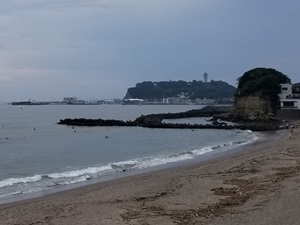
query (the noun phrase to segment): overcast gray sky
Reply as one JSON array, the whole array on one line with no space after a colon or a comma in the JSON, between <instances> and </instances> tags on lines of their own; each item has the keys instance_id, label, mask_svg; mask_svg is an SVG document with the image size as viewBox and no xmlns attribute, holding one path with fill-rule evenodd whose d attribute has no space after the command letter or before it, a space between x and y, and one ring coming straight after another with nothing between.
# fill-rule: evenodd
<instances>
[{"instance_id":1,"label":"overcast gray sky","mask_svg":"<svg viewBox=\"0 0 300 225\"><path fill-rule=\"evenodd\" d=\"M225 81L233 85L237 83L236 79L249 70L256 67L271 67L289 76L294 83L300 82L300 25L300 0L283 1L279 0L0 0L0 100L60 100L64 97L75 96L83 99L110 98L123 98L128 88L142 81L191 80L201 80L204 72L208 73L209 79Z\"/></svg>"}]
</instances>

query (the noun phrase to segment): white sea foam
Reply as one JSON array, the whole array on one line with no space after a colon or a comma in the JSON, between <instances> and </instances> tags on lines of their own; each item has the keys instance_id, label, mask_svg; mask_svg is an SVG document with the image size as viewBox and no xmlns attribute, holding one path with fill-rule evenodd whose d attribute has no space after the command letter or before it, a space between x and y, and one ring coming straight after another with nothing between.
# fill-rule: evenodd
<instances>
[{"instance_id":1,"label":"white sea foam","mask_svg":"<svg viewBox=\"0 0 300 225\"><path fill-rule=\"evenodd\" d=\"M22 193L21 191L15 191L17 192L13 192L5 194L0 195L0 198L3 198L15 195L23 194Z\"/></svg>"},{"instance_id":2,"label":"white sea foam","mask_svg":"<svg viewBox=\"0 0 300 225\"><path fill-rule=\"evenodd\" d=\"M214 151L218 149L228 149L232 147L246 144L252 142L258 138L256 135L252 136L246 140L232 141L230 141L226 143L215 144L210 146L206 146L200 149L197 149L181 153L169 155L160 155L156 156L137 159L129 162L136 164L135 168L142 169L157 166L170 163L178 162L180 161L192 159L201 155ZM117 165L126 165L126 162L119 162L113 164ZM252 133L252 131L241 131L241 134L250 133Z\"/></svg>"},{"instance_id":3,"label":"white sea foam","mask_svg":"<svg viewBox=\"0 0 300 225\"><path fill-rule=\"evenodd\" d=\"M194 150L182 153L170 155L162 155L154 157L149 158L145 158L141 160L141 162L136 166L140 169L142 169L157 166L165 164L177 162L191 159L195 158L197 156L202 155L209 152L213 151L213 148L211 147L204 147L204 148L196 150Z\"/></svg>"},{"instance_id":4,"label":"white sea foam","mask_svg":"<svg viewBox=\"0 0 300 225\"><path fill-rule=\"evenodd\" d=\"M68 180L59 184L60 185L65 185L72 184L85 181L91 178L90 176L80 176L75 178L74 178L70 180Z\"/></svg>"},{"instance_id":5,"label":"white sea foam","mask_svg":"<svg viewBox=\"0 0 300 225\"><path fill-rule=\"evenodd\" d=\"M54 173L47 175L51 178L57 179L60 178L69 178L76 177L89 174L96 174L105 171L111 170L111 166L107 165L107 166L94 167L90 167L78 170L74 170L58 173Z\"/></svg>"},{"instance_id":6,"label":"white sea foam","mask_svg":"<svg viewBox=\"0 0 300 225\"><path fill-rule=\"evenodd\" d=\"M14 185L20 183L29 183L36 182L42 179L42 176L40 175L35 175L33 176L28 177L14 178L10 178L0 181L0 188Z\"/></svg>"},{"instance_id":7,"label":"white sea foam","mask_svg":"<svg viewBox=\"0 0 300 225\"><path fill-rule=\"evenodd\" d=\"M159 155L155 156L122 161L118 162L111 163L106 165L97 167L95 166L82 169L79 169L43 175L36 175L28 177L14 178L10 178L0 181L0 188L11 186L17 184L22 184L38 182L42 180L53 179L59 180L63 179L72 178L65 181L60 182L59 185L75 183L84 181L93 177L99 176L107 174L112 174L114 170L121 171L119 170L142 169L147 168L170 163L191 159L209 152L222 148L229 148L233 146L243 145L258 139L257 135L252 135L249 139L245 140L233 141L226 143L222 143L204 147L200 149L197 149L181 153L169 155ZM253 133L250 131L236 131L237 134L248 133Z\"/></svg>"},{"instance_id":8,"label":"white sea foam","mask_svg":"<svg viewBox=\"0 0 300 225\"><path fill-rule=\"evenodd\" d=\"M119 162L111 163L111 167L114 169L120 169L133 168L140 162L137 160L128 160Z\"/></svg>"},{"instance_id":9,"label":"white sea foam","mask_svg":"<svg viewBox=\"0 0 300 225\"><path fill-rule=\"evenodd\" d=\"M183 160L187 160L192 158L193 157L188 154L184 154L186 155L180 155L171 157L165 156L161 156L145 159L139 163L138 168L141 169L157 166L174 162L182 161Z\"/></svg>"},{"instance_id":10,"label":"white sea foam","mask_svg":"<svg viewBox=\"0 0 300 225\"><path fill-rule=\"evenodd\" d=\"M197 149L169 154L164 154L132 159L116 162L107 163L107 165L95 166L79 169L73 169L69 168L69 170L55 173L37 175L26 177L14 178L10 178L0 181L0 188L15 190L7 194L0 194L0 198L12 195L16 195L24 193L28 193L47 189L63 185L67 185L85 181L92 178L134 169L143 169L152 167L191 159L213 151L225 150L235 146L238 146L253 142L258 139L258 138L254 132L246 130L242 131L237 129L232 135L236 136L235 140L222 143L213 143L210 145ZM15 192L16 189L21 191Z\"/></svg>"}]
</instances>

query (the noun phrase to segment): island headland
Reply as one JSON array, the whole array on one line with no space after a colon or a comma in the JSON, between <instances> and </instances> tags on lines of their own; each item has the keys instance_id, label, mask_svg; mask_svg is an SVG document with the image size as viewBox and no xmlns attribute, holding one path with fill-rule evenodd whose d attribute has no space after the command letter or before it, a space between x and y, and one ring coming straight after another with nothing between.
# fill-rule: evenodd
<instances>
[{"instance_id":1,"label":"island headland","mask_svg":"<svg viewBox=\"0 0 300 225\"><path fill-rule=\"evenodd\" d=\"M281 92L281 84L289 83L290 79L287 76L276 70L271 68L255 68L244 73L238 80L238 86L234 95L234 102L233 106L207 106L201 109L197 109L178 113L170 113L143 115L132 121L93 119L79 118L71 119L69 118L60 120L58 124L74 126L136 126L152 128L207 129L237 129L257 131L265 131L276 130L289 127L289 124L275 117L280 106L279 95ZM212 117L212 124L198 124L166 123L162 121L165 119L171 119L188 118L191 117ZM129 88L126 97L130 93L137 93L141 95L141 91L139 87L146 84L137 84L135 89ZM152 83L146 82L152 91L159 86ZM225 121L231 121L236 123L228 125ZM147 95L149 98L149 89Z\"/></svg>"}]
</instances>

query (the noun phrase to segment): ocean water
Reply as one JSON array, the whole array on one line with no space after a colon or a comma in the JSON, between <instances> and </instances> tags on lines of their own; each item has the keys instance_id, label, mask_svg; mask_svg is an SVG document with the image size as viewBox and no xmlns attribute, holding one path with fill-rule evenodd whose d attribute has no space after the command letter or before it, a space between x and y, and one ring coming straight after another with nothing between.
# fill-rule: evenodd
<instances>
[{"instance_id":1,"label":"ocean water","mask_svg":"<svg viewBox=\"0 0 300 225\"><path fill-rule=\"evenodd\" d=\"M172 164L201 157L211 152L229 151L233 147L252 142L258 139L257 135L250 131L201 129L197 130L183 129L154 129L135 127L72 127L56 124L60 119L69 118L94 118L132 120L143 114L175 112L179 112L203 107L193 105L171 106L134 106L112 105L78 106L64 105L26 106L21 107L4 104L0 104L0 200L12 196L16 196L49 190L73 184L86 182L101 177L123 174L132 171L141 171L158 166ZM193 118L181 120L169 120L166 122L203 123L207 121L202 118Z\"/></svg>"}]
</instances>

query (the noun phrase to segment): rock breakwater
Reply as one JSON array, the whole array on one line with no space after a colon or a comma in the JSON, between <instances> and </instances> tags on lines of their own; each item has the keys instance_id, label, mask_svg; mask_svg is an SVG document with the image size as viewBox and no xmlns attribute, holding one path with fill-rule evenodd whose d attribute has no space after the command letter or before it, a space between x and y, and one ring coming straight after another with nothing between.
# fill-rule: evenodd
<instances>
[{"instance_id":1,"label":"rock breakwater","mask_svg":"<svg viewBox=\"0 0 300 225\"><path fill-rule=\"evenodd\" d=\"M271 123L257 124L254 123L229 125L225 122L219 122L218 120L214 120L211 124L200 124L178 123L167 123L161 122L165 119L178 119L182 118L203 117L213 117L219 114L228 113L232 108L228 106L208 106L201 109L194 110L190 110L185 112L175 113L169 113L155 114L143 115L137 118L133 121L114 120L112 119L107 120L99 119L93 119L79 118L71 119L69 118L60 120L59 124L63 125L76 126L123 126L134 127L134 126L150 128L177 129L236 129L258 131L264 131L279 130L279 124L275 122Z\"/></svg>"}]
</instances>

